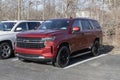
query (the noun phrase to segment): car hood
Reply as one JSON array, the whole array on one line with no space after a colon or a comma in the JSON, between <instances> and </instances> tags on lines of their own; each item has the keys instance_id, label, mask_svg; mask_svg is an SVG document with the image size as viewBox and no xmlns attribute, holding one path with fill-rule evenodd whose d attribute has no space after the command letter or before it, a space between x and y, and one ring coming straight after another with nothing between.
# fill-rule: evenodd
<instances>
[{"instance_id":1,"label":"car hood","mask_svg":"<svg viewBox=\"0 0 120 80\"><path fill-rule=\"evenodd\" d=\"M67 32L67 30L32 30L34 31L29 31L21 33L20 32L17 36L30 37L40 37L53 36L60 34L68 33Z\"/></svg>"}]
</instances>

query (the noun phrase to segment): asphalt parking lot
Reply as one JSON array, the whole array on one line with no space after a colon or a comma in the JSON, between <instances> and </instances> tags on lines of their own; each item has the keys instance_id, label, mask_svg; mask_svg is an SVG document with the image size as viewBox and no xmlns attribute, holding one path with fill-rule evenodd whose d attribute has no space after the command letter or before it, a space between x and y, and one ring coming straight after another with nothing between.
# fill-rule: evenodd
<instances>
[{"instance_id":1,"label":"asphalt parking lot","mask_svg":"<svg viewBox=\"0 0 120 80\"><path fill-rule=\"evenodd\" d=\"M93 57L89 55L80 56L80 57L73 59L71 59L71 63L68 67L64 68L60 68L54 67L49 63L47 64L43 64L36 62L24 62L20 61L16 58L13 58L5 60L0 60L0 80L120 80L120 55L118 54L110 54L107 52L104 54L99 55L101 56Z\"/></svg>"}]
</instances>

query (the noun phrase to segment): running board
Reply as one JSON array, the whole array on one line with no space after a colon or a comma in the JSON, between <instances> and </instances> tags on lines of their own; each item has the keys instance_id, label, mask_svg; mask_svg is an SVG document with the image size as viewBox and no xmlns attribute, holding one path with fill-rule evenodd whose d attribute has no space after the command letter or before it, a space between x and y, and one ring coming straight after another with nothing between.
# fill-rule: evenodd
<instances>
[{"instance_id":1,"label":"running board","mask_svg":"<svg viewBox=\"0 0 120 80\"><path fill-rule=\"evenodd\" d=\"M90 51L86 51L88 52L79 53L75 55L71 56L71 58L73 58L81 56L92 52Z\"/></svg>"}]
</instances>

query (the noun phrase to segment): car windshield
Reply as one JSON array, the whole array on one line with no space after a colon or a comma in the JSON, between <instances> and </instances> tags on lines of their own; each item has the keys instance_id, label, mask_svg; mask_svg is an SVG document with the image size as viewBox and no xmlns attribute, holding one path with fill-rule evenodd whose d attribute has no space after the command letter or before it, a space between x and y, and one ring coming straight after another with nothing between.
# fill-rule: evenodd
<instances>
[{"instance_id":1,"label":"car windshield","mask_svg":"<svg viewBox=\"0 0 120 80\"><path fill-rule=\"evenodd\" d=\"M11 31L11 30L16 23L17 22L1 22L0 25L0 30L3 31Z\"/></svg>"},{"instance_id":2,"label":"car windshield","mask_svg":"<svg viewBox=\"0 0 120 80\"><path fill-rule=\"evenodd\" d=\"M68 28L70 21L71 20L48 20L44 22L40 25L39 29L42 30L49 30L47 29L52 30L66 30Z\"/></svg>"}]
</instances>

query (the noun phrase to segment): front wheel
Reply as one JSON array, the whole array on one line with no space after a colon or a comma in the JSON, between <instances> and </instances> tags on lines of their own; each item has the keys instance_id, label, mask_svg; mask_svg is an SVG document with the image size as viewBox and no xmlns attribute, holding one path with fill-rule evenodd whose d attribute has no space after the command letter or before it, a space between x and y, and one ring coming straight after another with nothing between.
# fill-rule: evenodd
<instances>
[{"instance_id":1,"label":"front wheel","mask_svg":"<svg viewBox=\"0 0 120 80\"><path fill-rule=\"evenodd\" d=\"M5 59L9 58L12 54L12 48L10 44L6 42L4 42L0 44L0 57L1 59Z\"/></svg>"},{"instance_id":2,"label":"front wheel","mask_svg":"<svg viewBox=\"0 0 120 80\"><path fill-rule=\"evenodd\" d=\"M66 67L69 63L70 51L68 47L64 46L62 46L59 50L57 55L56 60L54 64L56 67L62 67L60 68Z\"/></svg>"},{"instance_id":3,"label":"front wheel","mask_svg":"<svg viewBox=\"0 0 120 80\"><path fill-rule=\"evenodd\" d=\"M92 49L91 47L91 52L93 56L98 56L99 54L99 48L100 46L99 41L96 40L94 43Z\"/></svg>"}]
</instances>

